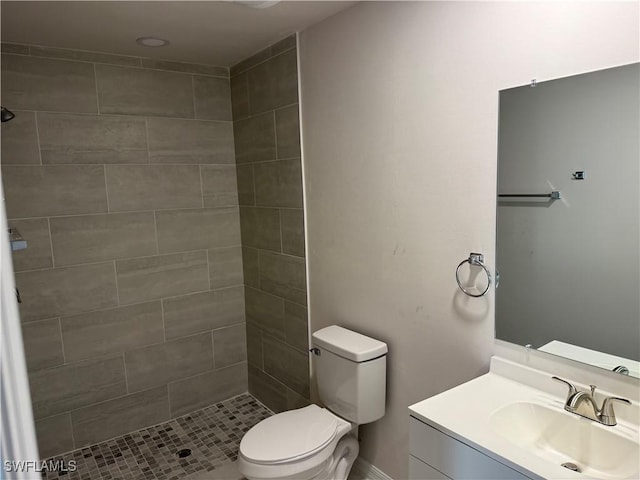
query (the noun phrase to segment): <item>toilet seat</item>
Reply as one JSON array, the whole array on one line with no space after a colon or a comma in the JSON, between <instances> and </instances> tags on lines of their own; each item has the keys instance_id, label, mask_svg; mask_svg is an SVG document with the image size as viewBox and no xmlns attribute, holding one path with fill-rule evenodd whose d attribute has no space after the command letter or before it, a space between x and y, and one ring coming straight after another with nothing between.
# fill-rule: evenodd
<instances>
[{"instance_id":1,"label":"toilet seat","mask_svg":"<svg viewBox=\"0 0 640 480\"><path fill-rule=\"evenodd\" d=\"M299 461L314 455L323 449L334 441L341 423L346 423L327 410L312 404L303 408L277 414L262 421L247 432L240 443L240 452L245 459L255 464L270 465Z\"/></svg>"}]
</instances>

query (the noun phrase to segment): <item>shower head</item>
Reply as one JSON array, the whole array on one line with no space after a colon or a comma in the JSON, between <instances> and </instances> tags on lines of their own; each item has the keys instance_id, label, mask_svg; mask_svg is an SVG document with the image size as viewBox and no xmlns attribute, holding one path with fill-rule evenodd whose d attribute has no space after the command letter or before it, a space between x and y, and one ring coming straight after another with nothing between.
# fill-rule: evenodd
<instances>
[{"instance_id":1,"label":"shower head","mask_svg":"<svg viewBox=\"0 0 640 480\"><path fill-rule=\"evenodd\" d=\"M1 108L0 119L1 122L6 122L12 120L15 116L16 115L9 110L2 106Z\"/></svg>"}]
</instances>

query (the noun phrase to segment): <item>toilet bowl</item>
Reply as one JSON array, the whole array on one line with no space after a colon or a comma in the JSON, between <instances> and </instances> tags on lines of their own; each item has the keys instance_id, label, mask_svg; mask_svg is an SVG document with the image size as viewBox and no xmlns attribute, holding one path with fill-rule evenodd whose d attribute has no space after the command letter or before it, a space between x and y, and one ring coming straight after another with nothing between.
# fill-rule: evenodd
<instances>
[{"instance_id":1,"label":"toilet bowl","mask_svg":"<svg viewBox=\"0 0 640 480\"><path fill-rule=\"evenodd\" d=\"M355 429L353 425L327 410L316 405L310 405L303 408L277 414L261 422L250 430L242 439L238 459L239 470L250 480L267 479L294 479L299 480L340 478L341 470L346 470L345 479L351 466L358 453L358 441L351 431Z\"/></svg>"},{"instance_id":2,"label":"toilet bowl","mask_svg":"<svg viewBox=\"0 0 640 480\"><path fill-rule=\"evenodd\" d=\"M262 421L247 432L240 443L238 458L238 470L249 480L286 479L305 480L346 480L359 451L359 447L356 434L358 425L372 422L384 416L387 344L338 326L329 326L312 334L312 352L320 399L327 408L314 405L277 414Z\"/></svg>"}]
</instances>

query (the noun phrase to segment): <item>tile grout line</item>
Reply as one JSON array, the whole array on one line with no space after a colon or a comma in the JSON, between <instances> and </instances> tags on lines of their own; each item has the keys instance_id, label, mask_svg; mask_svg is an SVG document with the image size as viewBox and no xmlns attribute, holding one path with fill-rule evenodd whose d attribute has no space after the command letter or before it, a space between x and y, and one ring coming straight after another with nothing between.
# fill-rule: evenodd
<instances>
[{"instance_id":1,"label":"tile grout line","mask_svg":"<svg viewBox=\"0 0 640 480\"><path fill-rule=\"evenodd\" d=\"M194 75L190 73L191 81L191 92L193 111L193 119L197 119L196 105L195 90L195 82Z\"/></svg>"},{"instance_id":2,"label":"tile grout line","mask_svg":"<svg viewBox=\"0 0 640 480\"><path fill-rule=\"evenodd\" d=\"M164 299L160 299L161 309L162 326L163 334L163 343L167 343L166 328L165 316L164 305L164 300L166 299L162 298Z\"/></svg>"},{"instance_id":3,"label":"tile grout line","mask_svg":"<svg viewBox=\"0 0 640 480\"><path fill-rule=\"evenodd\" d=\"M156 255L160 256L159 247L159 243L157 227L157 219L156 212L154 209L153 213L154 221L154 230L156 249Z\"/></svg>"},{"instance_id":4,"label":"tile grout line","mask_svg":"<svg viewBox=\"0 0 640 480\"><path fill-rule=\"evenodd\" d=\"M213 290L212 289L211 276L211 265L209 257L209 249L208 249L204 251L206 252L207 267L207 275L208 279L209 291Z\"/></svg>"},{"instance_id":5,"label":"tile grout line","mask_svg":"<svg viewBox=\"0 0 640 480\"><path fill-rule=\"evenodd\" d=\"M69 417L69 423L71 436L73 448L76 449L80 447L77 447L76 442L73 426L72 413L72 411L71 410L69 413L68 411Z\"/></svg>"},{"instance_id":6,"label":"tile grout line","mask_svg":"<svg viewBox=\"0 0 640 480\"><path fill-rule=\"evenodd\" d=\"M113 261L114 273L114 275L116 291L116 299L117 303L116 307L118 307L122 306L120 299L118 282L117 275L117 266L115 258Z\"/></svg>"},{"instance_id":7,"label":"tile grout line","mask_svg":"<svg viewBox=\"0 0 640 480\"><path fill-rule=\"evenodd\" d=\"M63 364L67 366L67 360L64 346L64 342L62 329L61 322L61 317L58 317L58 324L60 333L61 345L62 352L63 358Z\"/></svg>"},{"instance_id":8,"label":"tile grout line","mask_svg":"<svg viewBox=\"0 0 640 480\"><path fill-rule=\"evenodd\" d=\"M204 195L203 179L202 170L203 164L198 164L199 170L200 189L201 197L201 204L202 208L205 208Z\"/></svg>"},{"instance_id":9,"label":"tile grout line","mask_svg":"<svg viewBox=\"0 0 640 480\"><path fill-rule=\"evenodd\" d=\"M100 106L98 88L98 78L97 74L96 63L92 62L91 62L94 75L94 84L96 96L96 100L97 114L100 115Z\"/></svg>"},{"instance_id":10,"label":"tile grout line","mask_svg":"<svg viewBox=\"0 0 640 480\"><path fill-rule=\"evenodd\" d=\"M51 269L52 269L56 268L55 263L54 252L53 248L52 235L51 230L50 217L45 217L47 218L47 222L49 238L51 255L51 262L52 264ZM41 270L49 270L49 268L46 268L42 269L38 269L35 271ZM35 270L26 270L29 271L33 271Z\"/></svg>"},{"instance_id":11,"label":"tile grout line","mask_svg":"<svg viewBox=\"0 0 640 480\"><path fill-rule=\"evenodd\" d=\"M126 364L125 351L122 352L123 368L125 380L125 383L126 395L130 395L130 391L128 377Z\"/></svg>"},{"instance_id":12,"label":"tile grout line","mask_svg":"<svg viewBox=\"0 0 640 480\"><path fill-rule=\"evenodd\" d=\"M36 132L36 136L38 152L41 167L43 165L42 156L41 144L40 139L39 124L38 111L35 111L34 113Z\"/></svg>"},{"instance_id":13,"label":"tile grout line","mask_svg":"<svg viewBox=\"0 0 640 480\"><path fill-rule=\"evenodd\" d=\"M109 200L108 187L107 175L106 168L106 164L103 164L103 171L105 186L105 195L107 206L107 212L105 213L111 213L110 210Z\"/></svg>"}]
</instances>

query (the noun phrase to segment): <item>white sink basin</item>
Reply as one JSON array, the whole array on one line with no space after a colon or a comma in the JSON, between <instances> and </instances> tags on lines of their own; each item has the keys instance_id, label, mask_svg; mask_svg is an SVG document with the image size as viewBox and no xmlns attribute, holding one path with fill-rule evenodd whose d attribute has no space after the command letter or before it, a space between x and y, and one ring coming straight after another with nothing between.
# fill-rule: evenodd
<instances>
[{"instance_id":1,"label":"white sink basin","mask_svg":"<svg viewBox=\"0 0 640 480\"><path fill-rule=\"evenodd\" d=\"M632 439L625 436L624 428L620 426L612 427L604 426L565 411L535 403L517 402L505 406L492 413L488 422L494 431L510 442L547 461L560 465L566 462L570 462L576 465L585 477L607 480L612 479L640 479L640 445Z\"/></svg>"}]
</instances>

